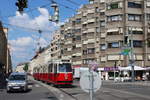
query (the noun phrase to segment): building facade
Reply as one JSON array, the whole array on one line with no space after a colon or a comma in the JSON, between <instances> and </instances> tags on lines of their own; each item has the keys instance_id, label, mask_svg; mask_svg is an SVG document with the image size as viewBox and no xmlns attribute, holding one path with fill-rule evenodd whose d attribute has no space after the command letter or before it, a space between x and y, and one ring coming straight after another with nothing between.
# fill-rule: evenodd
<instances>
[{"instance_id":1,"label":"building facade","mask_svg":"<svg viewBox=\"0 0 150 100\"><path fill-rule=\"evenodd\" d=\"M0 24L0 70L4 72L6 73L4 74L8 74L12 71L11 58L10 52L8 46L7 39L8 33L8 29L3 27L1 21Z\"/></svg>"},{"instance_id":2,"label":"building facade","mask_svg":"<svg viewBox=\"0 0 150 100\"><path fill-rule=\"evenodd\" d=\"M125 55L121 53L123 52L127 49L131 49L131 44L133 44L133 46L132 50L134 55L135 65L144 67L146 66L150 66L149 59L150 55L149 48L149 30L150 25L149 22L150 12L149 3L150 1L140 0L133 1L131 0L130 1L126 0L97 0L92 2L92 0L91 0L90 4L85 5L81 8L78 11L76 15L69 19L69 21L65 23L65 24L61 26L60 30L63 35L65 41L64 44L63 49L64 53L64 57L69 59L71 58L73 65L76 65L87 66L87 63L91 61L95 61L99 62L100 66L100 67L111 66L109 67L114 66L115 62L116 62L121 66L128 66L130 59L131 59L130 54Z\"/></svg>"}]
</instances>

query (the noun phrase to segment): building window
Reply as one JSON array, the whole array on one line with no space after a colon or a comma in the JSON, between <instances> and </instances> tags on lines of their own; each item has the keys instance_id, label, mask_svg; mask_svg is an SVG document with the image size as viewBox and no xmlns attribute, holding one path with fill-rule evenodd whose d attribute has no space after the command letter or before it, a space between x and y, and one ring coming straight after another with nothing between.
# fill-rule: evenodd
<instances>
[{"instance_id":1,"label":"building window","mask_svg":"<svg viewBox=\"0 0 150 100\"><path fill-rule=\"evenodd\" d=\"M96 7L95 10L96 14L97 13L100 11L98 7Z\"/></svg>"},{"instance_id":2,"label":"building window","mask_svg":"<svg viewBox=\"0 0 150 100\"><path fill-rule=\"evenodd\" d=\"M81 32L81 29L75 29L74 31L75 33L80 32Z\"/></svg>"},{"instance_id":3,"label":"building window","mask_svg":"<svg viewBox=\"0 0 150 100\"><path fill-rule=\"evenodd\" d=\"M77 18L75 23L77 24L81 24L81 18L78 19Z\"/></svg>"},{"instance_id":4,"label":"building window","mask_svg":"<svg viewBox=\"0 0 150 100\"><path fill-rule=\"evenodd\" d=\"M81 36L76 36L76 40L81 40Z\"/></svg>"},{"instance_id":5,"label":"building window","mask_svg":"<svg viewBox=\"0 0 150 100\"><path fill-rule=\"evenodd\" d=\"M76 56L72 56L72 58L76 58Z\"/></svg>"},{"instance_id":6,"label":"building window","mask_svg":"<svg viewBox=\"0 0 150 100\"><path fill-rule=\"evenodd\" d=\"M131 8L142 8L142 4L140 2L138 3L132 2L128 2L128 7Z\"/></svg>"},{"instance_id":7,"label":"building window","mask_svg":"<svg viewBox=\"0 0 150 100\"><path fill-rule=\"evenodd\" d=\"M142 41L138 40L133 40L133 46L136 47L142 47L143 43Z\"/></svg>"},{"instance_id":8,"label":"building window","mask_svg":"<svg viewBox=\"0 0 150 100\"><path fill-rule=\"evenodd\" d=\"M100 25L101 27L105 27L105 21L100 21Z\"/></svg>"},{"instance_id":9,"label":"building window","mask_svg":"<svg viewBox=\"0 0 150 100\"><path fill-rule=\"evenodd\" d=\"M94 61L94 59L83 59L83 64L89 64L89 63Z\"/></svg>"},{"instance_id":10,"label":"building window","mask_svg":"<svg viewBox=\"0 0 150 100\"><path fill-rule=\"evenodd\" d=\"M135 34L143 34L143 31L137 30L132 30L132 33ZM130 34L131 34L131 31L127 32Z\"/></svg>"},{"instance_id":11,"label":"building window","mask_svg":"<svg viewBox=\"0 0 150 100\"><path fill-rule=\"evenodd\" d=\"M150 21L150 14L147 14L147 21Z\"/></svg>"},{"instance_id":12,"label":"building window","mask_svg":"<svg viewBox=\"0 0 150 100\"><path fill-rule=\"evenodd\" d=\"M107 35L119 35L119 31L114 31L116 32L107 32Z\"/></svg>"},{"instance_id":13,"label":"building window","mask_svg":"<svg viewBox=\"0 0 150 100\"><path fill-rule=\"evenodd\" d=\"M150 47L150 40L148 40L147 43L148 47Z\"/></svg>"},{"instance_id":14,"label":"building window","mask_svg":"<svg viewBox=\"0 0 150 100\"><path fill-rule=\"evenodd\" d=\"M115 2L117 3L112 3L107 5L107 10L115 9L122 8L122 4L124 3L120 2Z\"/></svg>"},{"instance_id":15,"label":"building window","mask_svg":"<svg viewBox=\"0 0 150 100\"><path fill-rule=\"evenodd\" d=\"M108 4L107 9L111 10L109 9L117 9L118 7L118 3L113 3L109 5Z\"/></svg>"},{"instance_id":16,"label":"building window","mask_svg":"<svg viewBox=\"0 0 150 100\"><path fill-rule=\"evenodd\" d=\"M64 54L64 52L65 51L61 50L61 54Z\"/></svg>"},{"instance_id":17,"label":"building window","mask_svg":"<svg viewBox=\"0 0 150 100\"><path fill-rule=\"evenodd\" d=\"M133 14L128 14L128 20L131 21L141 21L141 17L142 19L141 15Z\"/></svg>"},{"instance_id":18,"label":"building window","mask_svg":"<svg viewBox=\"0 0 150 100\"><path fill-rule=\"evenodd\" d=\"M61 34L64 34L64 30L61 30Z\"/></svg>"},{"instance_id":19,"label":"building window","mask_svg":"<svg viewBox=\"0 0 150 100\"><path fill-rule=\"evenodd\" d=\"M75 25L75 21L72 21L72 25Z\"/></svg>"},{"instance_id":20,"label":"building window","mask_svg":"<svg viewBox=\"0 0 150 100\"><path fill-rule=\"evenodd\" d=\"M72 49L75 49L76 47L77 46L72 46Z\"/></svg>"},{"instance_id":21,"label":"building window","mask_svg":"<svg viewBox=\"0 0 150 100\"><path fill-rule=\"evenodd\" d=\"M114 15L112 16L108 16L107 19L108 22L118 21L122 21L122 15Z\"/></svg>"},{"instance_id":22,"label":"building window","mask_svg":"<svg viewBox=\"0 0 150 100\"><path fill-rule=\"evenodd\" d=\"M101 17L102 16L105 15L105 12L100 12Z\"/></svg>"},{"instance_id":23,"label":"building window","mask_svg":"<svg viewBox=\"0 0 150 100\"><path fill-rule=\"evenodd\" d=\"M87 53L90 54L96 53L95 52L95 48L89 48L88 50L87 48Z\"/></svg>"},{"instance_id":24,"label":"building window","mask_svg":"<svg viewBox=\"0 0 150 100\"><path fill-rule=\"evenodd\" d=\"M83 55L86 55L87 54L87 50L83 50Z\"/></svg>"},{"instance_id":25,"label":"building window","mask_svg":"<svg viewBox=\"0 0 150 100\"><path fill-rule=\"evenodd\" d=\"M119 48L119 42L111 42L113 43L108 43L108 48Z\"/></svg>"},{"instance_id":26,"label":"building window","mask_svg":"<svg viewBox=\"0 0 150 100\"><path fill-rule=\"evenodd\" d=\"M100 28L98 27L96 27L96 31L97 33L100 32Z\"/></svg>"},{"instance_id":27,"label":"building window","mask_svg":"<svg viewBox=\"0 0 150 100\"><path fill-rule=\"evenodd\" d=\"M148 0L146 7L149 8L150 8L150 2Z\"/></svg>"},{"instance_id":28,"label":"building window","mask_svg":"<svg viewBox=\"0 0 150 100\"><path fill-rule=\"evenodd\" d=\"M106 48L106 44L101 44L100 46L100 50L106 50L107 46Z\"/></svg>"}]
</instances>

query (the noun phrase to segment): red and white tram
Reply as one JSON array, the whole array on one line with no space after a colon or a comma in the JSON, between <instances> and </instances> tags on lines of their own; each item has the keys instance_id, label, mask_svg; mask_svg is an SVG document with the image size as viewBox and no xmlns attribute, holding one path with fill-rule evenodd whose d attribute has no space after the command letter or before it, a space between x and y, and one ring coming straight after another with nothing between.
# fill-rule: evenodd
<instances>
[{"instance_id":1,"label":"red and white tram","mask_svg":"<svg viewBox=\"0 0 150 100\"><path fill-rule=\"evenodd\" d=\"M62 62L58 61L60 62L50 62L47 64L43 66L37 67L34 68L34 70L33 77L37 80L43 81L49 83L51 83L55 85L71 85L73 82L73 76L71 63L67 62Z\"/></svg>"}]
</instances>

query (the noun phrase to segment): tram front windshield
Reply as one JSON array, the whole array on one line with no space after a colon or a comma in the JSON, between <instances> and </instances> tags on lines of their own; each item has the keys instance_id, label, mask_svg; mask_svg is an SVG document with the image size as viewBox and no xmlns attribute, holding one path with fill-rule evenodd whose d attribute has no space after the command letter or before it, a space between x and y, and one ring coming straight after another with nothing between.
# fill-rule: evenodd
<instances>
[{"instance_id":1,"label":"tram front windshield","mask_svg":"<svg viewBox=\"0 0 150 100\"><path fill-rule=\"evenodd\" d=\"M60 64L59 67L59 72L72 72L71 64Z\"/></svg>"}]
</instances>

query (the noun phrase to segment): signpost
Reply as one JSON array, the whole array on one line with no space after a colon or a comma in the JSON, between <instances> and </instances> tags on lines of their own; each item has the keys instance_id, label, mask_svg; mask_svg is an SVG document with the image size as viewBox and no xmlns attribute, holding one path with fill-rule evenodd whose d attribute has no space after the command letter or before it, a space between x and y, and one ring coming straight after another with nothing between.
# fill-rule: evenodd
<instances>
[{"instance_id":1,"label":"signpost","mask_svg":"<svg viewBox=\"0 0 150 100\"><path fill-rule=\"evenodd\" d=\"M91 62L89 65L89 71L84 72L81 77L80 80L80 86L82 90L89 93L90 95L90 100L93 100L93 96L94 92L98 91L100 89L101 85L101 76L96 72L93 71L96 70L98 65L96 62Z\"/></svg>"}]
</instances>

